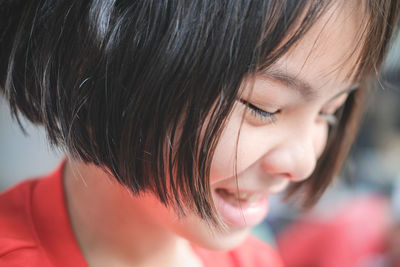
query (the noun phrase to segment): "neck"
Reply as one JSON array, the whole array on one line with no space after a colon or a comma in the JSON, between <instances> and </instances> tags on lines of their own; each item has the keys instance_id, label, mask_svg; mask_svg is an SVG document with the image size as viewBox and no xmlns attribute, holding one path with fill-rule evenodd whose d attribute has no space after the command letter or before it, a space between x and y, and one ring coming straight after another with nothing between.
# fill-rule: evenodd
<instances>
[{"instance_id":1,"label":"neck","mask_svg":"<svg viewBox=\"0 0 400 267\"><path fill-rule=\"evenodd\" d=\"M198 261L187 241L182 239L148 216L146 212L148 208L154 209L161 205L152 195L148 194L133 197L128 190L108 176L98 167L69 160L65 166L64 178L67 206L73 231L84 256L90 266L115 266L119 265L150 266L157 266L161 263L165 266L184 266L198 266Z\"/></svg>"}]
</instances>

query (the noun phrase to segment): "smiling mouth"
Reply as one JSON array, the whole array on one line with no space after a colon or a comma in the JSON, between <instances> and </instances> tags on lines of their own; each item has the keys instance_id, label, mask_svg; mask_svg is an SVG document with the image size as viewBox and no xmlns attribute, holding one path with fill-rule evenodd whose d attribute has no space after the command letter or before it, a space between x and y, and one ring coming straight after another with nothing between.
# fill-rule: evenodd
<instances>
[{"instance_id":1,"label":"smiling mouth","mask_svg":"<svg viewBox=\"0 0 400 267\"><path fill-rule=\"evenodd\" d=\"M261 222L267 214L268 210L268 200L267 195L260 192L254 192L243 190L238 190L223 188L216 188L213 193L216 208L219 214L227 224L234 229L241 229L251 227Z\"/></svg>"},{"instance_id":2,"label":"smiling mouth","mask_svg":"<svg viewBox=\"0 0 400 267\"><path fill-rule=\"evenodd\" d=\"M217 194L227 202L233 206L238 207L240 207L256 205L260 202L261 199L265 197L265 195L260 193L246 192L234 190L236 191L232 191L225 188L216 188L215 190L216 194Z\"/></svg>"}]
</instances>

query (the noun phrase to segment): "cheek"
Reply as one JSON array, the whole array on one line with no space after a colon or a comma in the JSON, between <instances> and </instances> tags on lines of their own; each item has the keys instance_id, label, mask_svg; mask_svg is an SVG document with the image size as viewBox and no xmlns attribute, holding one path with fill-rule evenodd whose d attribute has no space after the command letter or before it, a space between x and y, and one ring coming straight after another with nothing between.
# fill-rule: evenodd
<instances>
[{"instance_id":1,"label":"cheek","mask_svg":"<svg viewBox=\"0 0 400 267\"><path fill-rule=\"evenodd\" d=\"M218 141L213 157L211 165L210 174L210 182L213 183L227 177L233 176L234 172L234 165L236 153L238 130L241 123L235 117L231 117L221 135Z\"/></svg>"},{"instance_id":2,"label":"cheek","mask_svg":"<svg viewBox=\"0 0 400 267\"><path fill-rule=\"evenodd\" d=\"M324 124L325 125L321 125L318 130L317 133L316 137L314 139L314 144L315 152L318 159L322 154L323 153L327 143L328 135L328 126Z\"/></svg>"},{"instance_id":3,"label":"cheek","mask_svg":"<svg viewBox=\"0 0 400 267\"><path fill-rule=\"evenodd\" d=\"M243 173L251 166L255 164L263 155L273 140L273 135L266 136L266 131L257 130L250 127L245 123L241 125L242 116L238 111L238 114L233 113L221 135L214 153L210 171L210 180L211 184L215 183L224 179L234 177L235 171L238 175ZM238 130L240 129L239 141L238 138Z\"/></svg>"}]
</instances>

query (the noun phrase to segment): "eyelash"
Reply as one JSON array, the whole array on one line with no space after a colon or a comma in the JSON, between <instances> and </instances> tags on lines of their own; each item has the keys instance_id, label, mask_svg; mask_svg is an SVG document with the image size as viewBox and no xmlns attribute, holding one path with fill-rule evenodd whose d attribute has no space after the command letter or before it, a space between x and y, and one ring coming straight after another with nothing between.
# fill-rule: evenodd
<instances>
[{"instance_id":1,"label":"eyelash","mask_svg":"<svg viewBox=\"0 0 400 267\"><path fill-rule=\"evenodd\" d=\"M332 127L337 125L339 120L338 119L337 114L336 116L337 112L336 112L332 114L331 114L320 112L320 116L324 118L327 121L328 125Z\"/></svg>"},{"instance_id":2,"label":"eyelash","mask_svg":"<svg viewBox=\"0 0 400 267\"><path fill-rule=\"evenodd\" d=\"M278 110L272 113L261 109L250 103L242 99L239 101L246 106L246 107L250 112L253 116L263 121L264 122L275 122L277 118L277 114L279 114L281 110ZM330 127L335 127L338 123L338 119L337 114L340 109L339 110L332 114L322 112L321 111L319 115L325 119Z\"/></svg>"},{"instance_id":3,"label":"eyelash","mask_svg":"<svg viewBox=\"0 0 400 267\"><path fill-rule=\"evenodd\" d=\"M257 118L264 122L275 122L277 118L277 114L279 114L280 110L278 110L274 112L268 112L261 109L246 101L242 99L241 98L240 102L245 105L252 115Z\"/></svg>"}]
</instances>

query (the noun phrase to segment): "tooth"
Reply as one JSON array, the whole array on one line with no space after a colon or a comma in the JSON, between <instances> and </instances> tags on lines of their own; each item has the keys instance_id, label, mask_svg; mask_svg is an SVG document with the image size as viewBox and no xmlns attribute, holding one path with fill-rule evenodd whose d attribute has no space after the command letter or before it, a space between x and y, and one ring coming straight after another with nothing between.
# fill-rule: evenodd
<instances>
[{"instance_id":1,"label":"tooth","mask_svg":"<svg viewBox=\"0 0 400 267\"><path fill-rule=\"evenodd\" d=\"M263 195L259 193L241 192L235 191L237 190L232 190L232 191L225 188L217 188L216 191L219 194L228 202L236 206L243 204L254 204L258 202L262 197Z\"/></svg>"},{"instance_id":2,"label":"tooth","mask_svg":"<svg viewBox=\"0 0 400 267\"><path fill-rule=\"evenodd\" d=\"M241 199L247 198L248 196L248 194L246 193L238 193L238 197Z\"/></svg>"},{"instance_id":3,"label":"tooth","mask_svg":"<svg viewBox=\"0 0 400 267\"><path fill-rule=\"evenodd\" d=\"M251 202L255 201L257 197L257 195L253 195L249 197L248 201Z\"/></svg>"},{"instance_id":4,"label":"tooth","mask_svg":"<svg viewBox=\"0 0 400 267\"><path fill-rule=\"evenodd\" d=\"M249 198L249 201L256 202L257 202L261 199L262 195L260 194L255 194Z\"/></svg>"}]
</instances>

